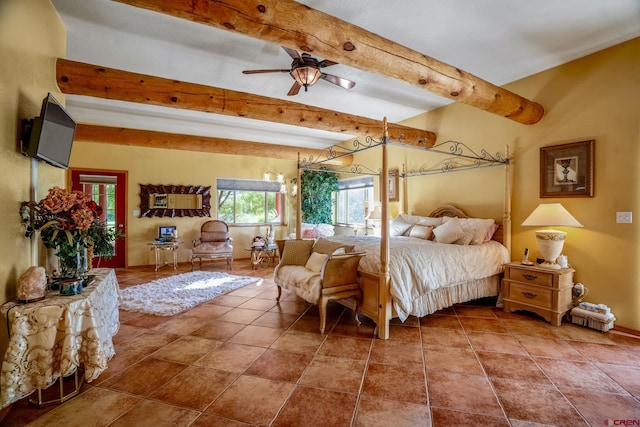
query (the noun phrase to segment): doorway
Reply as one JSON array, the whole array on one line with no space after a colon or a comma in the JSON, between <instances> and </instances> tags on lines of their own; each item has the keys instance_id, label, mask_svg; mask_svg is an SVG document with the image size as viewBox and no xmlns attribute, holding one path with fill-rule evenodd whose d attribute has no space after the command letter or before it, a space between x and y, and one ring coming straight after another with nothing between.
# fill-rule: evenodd
<instances>
[{"instance_id":1,"label":"doorway","mask_svg":"<svg viewBox=\"0 0 640 427\"><path fill-rule=\"evenodd\" d=\"M126 267L126 211L127 189L127 172L123 171L84 169L70 168L71 187L72 191L81 191L90 195L92 199L104 209L100 220L106 222L107 227L119 230L125 237L117 239L114 245L114 256L110 258L94 257L93 262L93 267L122 268Z\"/></svg>"}]
</instances>

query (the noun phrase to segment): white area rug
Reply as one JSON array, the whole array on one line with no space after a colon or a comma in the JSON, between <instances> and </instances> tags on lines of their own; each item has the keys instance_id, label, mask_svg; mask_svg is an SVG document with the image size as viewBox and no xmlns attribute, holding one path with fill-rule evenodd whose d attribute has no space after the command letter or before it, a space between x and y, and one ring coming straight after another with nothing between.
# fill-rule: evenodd
<instances>
[{"instance_id":1,"label":"white area rug","mask_svg":"<svg viewBox=\"0 0 640 427\"><path fill-rule=\"evenodd\" d=\"M261 278L242 276L237 276L216 272L196 271L163 278L143 284L125 288L120 291L120 308L124 310L164 316L170 316L186 310L215 297L223 292L239 288L262 280Z\"/></svg>"}]
</instances>

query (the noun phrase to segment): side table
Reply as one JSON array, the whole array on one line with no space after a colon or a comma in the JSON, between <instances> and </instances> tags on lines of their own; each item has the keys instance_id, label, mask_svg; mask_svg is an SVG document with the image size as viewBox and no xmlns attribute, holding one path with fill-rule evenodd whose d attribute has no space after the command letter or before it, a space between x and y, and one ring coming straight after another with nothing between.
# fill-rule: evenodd
<instances>
[{"instance_id":1,"label":"side table","mask_svg":"<svg viewBox=\"0 0 640 427\"><path fill-rule=\"evenodd\" d=\"M151 249L155 251L155 271L165 266L170 265L166 259L163 259L162 254L164 251L168 251L172 252L173 256L173 267L175 271L177 268L177 251L182 243L181 241L165 242L156 242L158 241L150 243Z\"/></svg>"},{"instance_id":2,"label":"side table","mask_svg":"<svg viewBox=\"0 0 640 427\"><path fill-rule=\"evenodd\" d=\"M80 392L76 374L74 391L65 397L60 386L60 399L48 402L42 402L40 391L76 373L79 367L84 368L84 378L88 383L97 378L107 367L107 363L115 354L112 338L119 329L118 294L119 289L114 269L99 268L90 271L96 278L79 295L61 296L58 291L48 290L45 299L37 302L21 304L14 300L0 305L0 312L6 319L10 334L8 348L5 354L0 375L0 407L4 407L38 390L38 405L49 403L60 403Z\"/></svg>"},{"instance_id":3,"label":"side table","mask_svg":"<svg viewBox=\"0 0 640 427\"><path fill-rule=\"evenodd\" d=\"M272 265L275 263L278 257L277 250L278 249L276 244L270 244L272 245L259 246L253 247L255 246L244 248L251 253L251 261L253 269L257 269L259 265L263 266Z\"/></svg>"}]
</instances>

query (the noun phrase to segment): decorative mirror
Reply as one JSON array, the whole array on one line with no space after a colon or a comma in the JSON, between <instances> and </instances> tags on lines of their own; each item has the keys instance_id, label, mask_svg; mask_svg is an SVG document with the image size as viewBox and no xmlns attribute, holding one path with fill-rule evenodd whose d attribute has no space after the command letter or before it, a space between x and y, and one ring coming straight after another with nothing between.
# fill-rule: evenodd
<instances>
[{"instance_id":1,"label":"decorative mirror","mask_svg":"<svg viewBox=\"0 0 640 427\"><path fill-rule=\"evenodd\" d=\"M211 186L189 186L167 185L146 185L140 184L140 217L210 217L210 210Z\"/></svg>"}]
</instances>

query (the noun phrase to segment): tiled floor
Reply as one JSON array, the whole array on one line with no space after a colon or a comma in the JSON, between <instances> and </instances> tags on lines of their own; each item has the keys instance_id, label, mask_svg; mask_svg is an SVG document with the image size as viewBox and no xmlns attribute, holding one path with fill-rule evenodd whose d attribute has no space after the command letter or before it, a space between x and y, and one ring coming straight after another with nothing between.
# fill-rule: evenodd
<instances>
[{"instance_id":1,"label":"tiled floor","mask_svg":"<svg viewBox=\"0 0 640 427\"><path fill-rule=\"evenodd\" d=\"M404 324L392 325L390 341L375 340L373 323L363 318L363 326L356 327L351 313L331 303L326 335L320 335L317 309L288 294L276 305L272 269L251 270L248 262L236 261L232 274L264 276L264 281L237 290L173 317L160 317L120 311L121 327L114 339L117 353L104 373L92 383L83 385L83 393L62 405L37 409L28 406L24 400L16 403L1 425L6 426L234 426L257 425L288 426L466 426L613 425L610 420L640 420L640 338L612 332L603 333L565 323L556 328L536 317L518 313L509 314L483 303L460 305L420 319L411 318ZM150 268L134 268L117 272L121 288L175 273L167 268L155 273ZM222 263L208 263L207 270L227 271ZM178 272L189 271L189 266L181 265Z\"/></svg>"}]
</instances>

